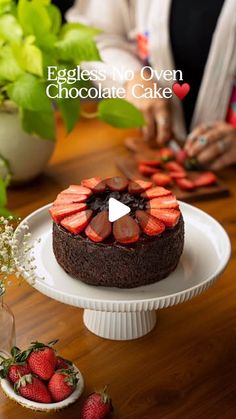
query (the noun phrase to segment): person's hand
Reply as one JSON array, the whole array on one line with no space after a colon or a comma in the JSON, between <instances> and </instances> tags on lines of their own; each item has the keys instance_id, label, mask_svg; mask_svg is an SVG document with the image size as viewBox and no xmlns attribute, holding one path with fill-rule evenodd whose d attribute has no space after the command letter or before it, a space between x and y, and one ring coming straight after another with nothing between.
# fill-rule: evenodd
<instances>
[{"instance_id":1,"label":"person's hand","mask_svg":"<svg viewBox=\"0 0 236 419\"><path fill-rule=\"evenodd\" d=\"M202 125L194 129L187 138L187 141L185 145L185 149L190 157L197 157L200 164L208 165L211 170L219 170L236 162L236 129L231 125L223 121L218 121L216 122Z\"/></svg>"},{"instance_id":2,"label":"person's hand","mask_svg":"<svg viewBox=\"0 0 236 419\"><path fill-rule=\"evenodd\" d=\"M153 143L153 139L157 145L162 146L167 142L173 137L172 128L171 112L168 100L165 99L137 98L132 95L132 90L133 86L140 83L143 87L136 87L135 91L138 96L141 96L144 92L145 88L153 89L153 81L147 81L142 79L139 72L138 72L132 80L127 82L125 87L126 89L126 99L135 105L138 109L142 111L144 115L146 121L146 125L142 129L144 140Z\"/></svg>"}]
</instances>

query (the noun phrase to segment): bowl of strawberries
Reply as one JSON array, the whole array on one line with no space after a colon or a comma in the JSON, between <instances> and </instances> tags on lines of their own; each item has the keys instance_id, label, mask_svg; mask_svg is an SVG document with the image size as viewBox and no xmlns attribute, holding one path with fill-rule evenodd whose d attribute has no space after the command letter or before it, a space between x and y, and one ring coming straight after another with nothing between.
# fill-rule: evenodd
<instances>
[{"instance_id":1,"label":"bowl of strawberries","mask_svg":"<svg viewBox=\"0 0 236 419\"><path fill-rule=\"evenodd\" d=\"M36 342L32 342L30 346L25 350L21 350L14 346L11 351L11 356L7 357L0 356L0 367L1 387L6 396L23 406L30 409L38 411L57 411L69 406L77 400L83 392L84 384L82 375L76 366L70 361L58 355L53 346L58 341L53 341L46 344Z\"/></svg>"}]
</instances>

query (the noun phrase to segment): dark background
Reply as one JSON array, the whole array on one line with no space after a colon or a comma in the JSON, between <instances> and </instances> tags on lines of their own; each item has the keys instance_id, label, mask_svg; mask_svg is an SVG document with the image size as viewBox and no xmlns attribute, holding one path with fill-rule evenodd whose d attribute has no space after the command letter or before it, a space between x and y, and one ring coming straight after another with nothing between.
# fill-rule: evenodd
<instances>
[{"instance_id":1,"label":"dark background","mask_svg":"<svg viewBox=\"0 0 236 419\"><path fill-rule=\"evenodd\" d=\"M64 15L67 10L73 5L74 1L75 0L53 0L52 3L56 5L60 8L61 12L62 12L63 20L65 20Z\"/></svg>"}]
</instances>

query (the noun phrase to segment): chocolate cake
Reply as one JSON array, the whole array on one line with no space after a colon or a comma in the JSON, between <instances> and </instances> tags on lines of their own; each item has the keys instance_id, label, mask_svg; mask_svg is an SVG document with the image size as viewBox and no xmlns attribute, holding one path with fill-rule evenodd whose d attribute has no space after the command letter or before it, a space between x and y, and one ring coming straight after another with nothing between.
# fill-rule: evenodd
<instances>
[{"instance_id":1,"label":"chocolate cake","mask_svg":"<svg viewBox=\"0 0 236 419\"><path fill-rule=\"evenodd\" d=\"M177 201L170 191L162 187L153 187L152 182L140 180L130 181L119 177L102 180L97 177L82 181L80 185L73 185L59 194L50 210L53 221L53 250L58 263L70 275L92 285L125 288L130 288L150 284L165 278L176 268L183 250L184 240L184 221ZM108 208L111 197L130 207L131 212L113 223L109 222Z\"/></svg>"}]
</instances>

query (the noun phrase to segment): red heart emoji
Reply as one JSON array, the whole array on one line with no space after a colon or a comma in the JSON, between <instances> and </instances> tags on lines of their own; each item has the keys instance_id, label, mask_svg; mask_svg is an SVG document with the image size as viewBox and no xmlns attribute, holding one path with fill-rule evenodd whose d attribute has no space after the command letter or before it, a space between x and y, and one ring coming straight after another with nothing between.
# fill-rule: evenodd
<instances>
[{"instance_id":1,"label":"red heart emoji","mask_svg":"<svg viewBox=\"0 0 236 419\"><path fill-rule=\"evenodd\" d=\"M189 93L190 89L190 85L187 83L185 83L181 85L178 83L174 83L172 87L172 89L176 96L181 100L183 100L185 96Z\"/></svg>"}]
</instances>

